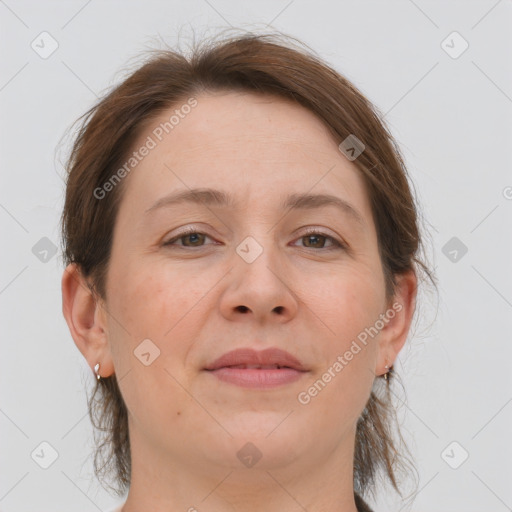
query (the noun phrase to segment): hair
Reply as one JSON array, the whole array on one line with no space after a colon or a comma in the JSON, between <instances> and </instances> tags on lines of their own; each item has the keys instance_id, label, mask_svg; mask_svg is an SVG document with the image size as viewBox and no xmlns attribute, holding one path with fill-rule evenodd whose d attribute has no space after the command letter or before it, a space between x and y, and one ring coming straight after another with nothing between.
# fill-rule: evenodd
<instances>
[{"instance_id":1,"label":"hair","mask_svg":"<svg viewBox=\"0 0 512 512\"><path fill-rule=\"evenodd\" d=\"M422 243L418 223L418 212L409 183L408 173L398 146L387 128L382 115L356 87L301 43L302 48L295 44L296 38L279 34L245 34L204 42L193 47L190 57L169 48L149 51L142 64L77 120L81 121L66 164L67 175L64 207L61 220L65 264L75 263L95 297L106 301L106 278L112 246L114 224L126 182L122 179L103 200L95 194L129 158L135 141L159 115L201 93L238 91L273 95L299 104L313 113L322 121L339 145L351 134L364 143L364 150L353 162L362 174L370 201L388 298L392 298L396 289L397 277L409 271L422 272L435 284L433 273L419 256ZM399 474L410 475L414 466L404 455L406 447L401 436L389 389L398 377L392 370L387 379L377 378L365 407L357 422L354 457L354 491L357 503L370 493L373 497L381 472L401 496ZM96 381L93 395L88 400L89 414L95 430L94 471L100 482L113 473L117 494L125 493L130 484L131 462L127 410L115 375ZM400 442L400 447L394 437L394 425Z\"/></svg>"}]
</instances>

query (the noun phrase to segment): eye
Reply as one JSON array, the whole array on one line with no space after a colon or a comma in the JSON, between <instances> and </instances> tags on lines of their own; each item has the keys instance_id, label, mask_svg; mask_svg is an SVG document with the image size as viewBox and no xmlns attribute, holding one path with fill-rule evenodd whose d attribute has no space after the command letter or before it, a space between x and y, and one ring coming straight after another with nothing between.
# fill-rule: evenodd
<instances>
[{"instance_id":1,"label":"eye","mask_svg":"<svg viewBox=\"0 0 512 512\"><path fill-rule=\"evenodd\" d=\"M346 244L339 241L335 238L320 231L318 229L310 228L297 240L305 240L305 248L329 250L345 249L347 248ZM207 235L199 231L193 227L189 227L174 237L163 244L163 246L194 247L200 247L204 246L205 238L211 238ZM325 246L326 241L330 241L331 245L326 247ZM176 244L177 241L181 241L181 244Z\"/></svg>"},{"instance_id":2,"label":"eye","mask_svg":"<svg viewBox=\"0 0 512 512\"><path fill-rule=\"evenodd\" d=\"M333 237L314 228L309 230L298 239L301 240L305 240L307 244L313 244L310 246L306 245L306 248L319 249L329 250L342 249L346 248L346 244L339 241ZM327 240L331 241L331 246L325 247L325 241Z\"/></svg>"},{"instance_id":3,"label":"eye","mask_svg":"<svg viewBox=\"0 0 512 512\"><path fill-rule=\"evenodd\" d=\"M205 238L211 238L204 233L200 232L196 229L192 227L186 229L176 236L162 244L165 246L177 245L179 247L200 247L202 246L201 242L203 242ZM184 241L189 241L189 243L176 244L174 243L179 240Z\"/></svg>"}]
</instances>

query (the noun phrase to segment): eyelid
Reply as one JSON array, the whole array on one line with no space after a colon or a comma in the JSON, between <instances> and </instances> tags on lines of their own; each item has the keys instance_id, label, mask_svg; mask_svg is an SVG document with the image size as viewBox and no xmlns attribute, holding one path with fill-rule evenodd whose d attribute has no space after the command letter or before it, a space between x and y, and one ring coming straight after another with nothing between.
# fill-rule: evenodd
<instances>
[{"instance_id":1,"label":"eyelid","mask_svg":"<svg viewBox=\"0 0 512 512\"><path fill-rule=\"evenodd\" d=\"M203 230L197 226L193 226L188 226L184 228L169 239L161 244L164 245L168 245L172 243L187 235L192 234L205 234L208 238L213 239L210 235Z\"/></svg>"},{"instance_id":2,"label":"eyelid","mask_svg":"<svg viewBox=\"0 0 512 512\"><path fill-rule=\"evenodd\" d=\"M303 237L311 235L318 235L332 240L334 246L330 247L321 249L315 249L318 251L325 251L339 249L349 249L348 244L344 240L337 236L327 233L325 228L310 226L305 229L297 239L297 240Z\"/></svg>"},{"instance_id":3,"label":"eyelid","mask_svg":"<svg viewBox=\"0 0 512 512\"><path fill-rule=\"evenodd\" d=\"M333 244L331 247L310 250L315 251L344 250L349 250L348 244L337 236L328 234L325 228L310 226L301 231L298 231L302 234L293 240L296 241L303 237L311 235L319 235L331 240ZM172 245L181 238L190 234L201 234L213 240L214 238L197 226L191 225L183 229L161 245ZM181 247L188 248L185 246L179 246L176 247ZM206 246L199 246L198 249ZM303 247L307 250L311 248ZM193 247L189 249L195 249Z\"/></svg>"}]
</instances>

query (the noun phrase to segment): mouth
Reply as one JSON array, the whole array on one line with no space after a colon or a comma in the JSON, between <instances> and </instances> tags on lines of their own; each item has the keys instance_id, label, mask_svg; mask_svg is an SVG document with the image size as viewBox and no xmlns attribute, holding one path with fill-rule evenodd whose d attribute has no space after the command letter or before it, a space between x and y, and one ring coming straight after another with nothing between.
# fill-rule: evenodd
<instances>
[{"instance_id":1,"label":"mouth","mask_svg":"<svg viewBox=\"0 0 512 512\"><path fill-rule=\"evenodd\" d=\"M235 365L225 366L217 369L225 368L240 369L247 369L270 370L281 369L285 368L292 369L296 369L291 367L278 365L259 365L253 364L255 365L247 364L238 364L240 365Z\"/></svg>"},{"instance_id":2,"label":"mouth","mask_svg":"<svg viewBox=\"0 0 512 512\"><path fill-rule=\"evenodd\" d=\"M247 388L256 388L266 389L292 383L302 378L309 371L299 359L286 351L276 348L269 348L263 351L257 351L251 348L236 349L221 356L204 369L209 374L223 382Z\"/></svg>"},{"instance_id":3,"label":"mouth","mask_svg":"<svg viewBox=\"0 0 512 512\"><path fill-rule=\"evenodd\" d=\"M232 350L224 354L205 367L204 369L212 371L224 368L228 368L244 370L254 369L261 370L275 370L292 369L298 371L309 371L298 358L286 351L276 348L268 348L262 351L257 351L249 347Z\"/></svg>"},{"instance_id":4,"label":"mouth","mask_svg":"<svg viewBox=\"0 0 512 512\"><path fill-rule=\"evenodd\" d=\"M247 388L251 388L255 389L259 388L266 389L292 383L302 378L307 372L288 367L282 367L278 365L236 365L232 366L223 367L213 370L207 370L211 375L223 382L228 383Z\"/></svg>"}]
</instances>

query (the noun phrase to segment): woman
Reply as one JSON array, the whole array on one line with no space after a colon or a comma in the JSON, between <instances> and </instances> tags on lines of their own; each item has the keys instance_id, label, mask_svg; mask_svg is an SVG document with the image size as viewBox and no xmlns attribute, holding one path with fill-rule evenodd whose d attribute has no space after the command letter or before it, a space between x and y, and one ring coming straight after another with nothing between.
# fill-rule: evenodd
<instances>
[{"instance_id":1,"label":"woman","mask_svg":"<svg viewBox=\"0 0 512 512\"><path fill-rule=\"evenodd\" d=\"M414 202L400 152L373 106L353 85L312 54L275 35L244 35L196 47L188 59L172 50L158 51L86 114L70 155L62 225L66 265L62 280L63 311L73 339L98 379L88 407L95 427L106 435L95 456L95 471L103 481L112 472L119 493L129 491L121 512L186 510L215 511L369 511L365 496L374 496L377 473L382 470L398 492L398 472L406 467L393 440L390 389L394 379L393 364L405 343L414 313L419 271L430 272L418 256L420 239Z\"/></svg>"}]
</instances>

